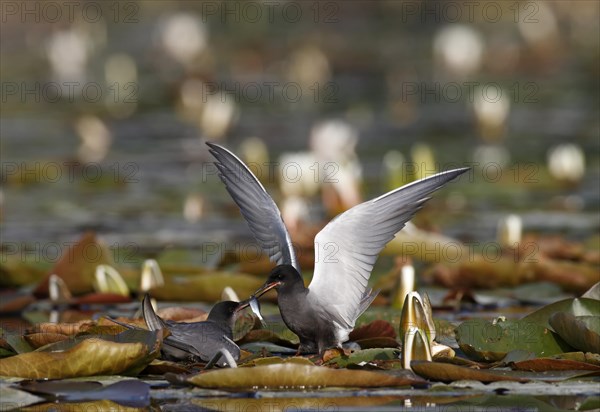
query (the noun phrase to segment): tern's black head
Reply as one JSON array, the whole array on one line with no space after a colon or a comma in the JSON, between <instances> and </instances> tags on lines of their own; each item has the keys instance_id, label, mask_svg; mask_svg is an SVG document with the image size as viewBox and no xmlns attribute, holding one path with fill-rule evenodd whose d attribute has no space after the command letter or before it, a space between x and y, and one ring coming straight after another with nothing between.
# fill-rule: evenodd
<instances>
[{"instance_id":1,"label":"tern's black head","mask_svg":"<svg viewBox=\"0 0 600 412\"><path fill-rule=\"evenodd\" d=\"M248 303L244 302L223 301L216 303L209 313L208 320L216 322L223 325L228 325L232 327L235 320L235 316L238 311L248 306Z\"/></svg>"},{"instance_id":2,"label":"tern's black head","mask_svg":"<svg viewBox=\"0 0 600 412\"><path fill-rule=\"evenodd\" d=\"M256 291L254 295L258 297L265 293L269 290L275 288L280 293L290 291L297 289L304 289L304 283L302 277L292 265L285 264L276 266L271 272L263 287Z\"/></svg>"}]
</instances>

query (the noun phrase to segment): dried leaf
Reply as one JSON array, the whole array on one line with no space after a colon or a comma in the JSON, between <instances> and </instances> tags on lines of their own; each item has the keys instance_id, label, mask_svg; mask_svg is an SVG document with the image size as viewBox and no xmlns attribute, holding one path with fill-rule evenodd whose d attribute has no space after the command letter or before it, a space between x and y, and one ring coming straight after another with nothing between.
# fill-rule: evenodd
<instances>
[{"instance_id":1,"label":"dried leaf","mask_svg":"<svg viewBox=\"0 0 600 412\"><path fill-rule=\"evenodd\" d=\"M51 333L32 333L34 334L25 335L24 337L31 346L36 349L45 345L69 339L69 336L61 334Z\"/></svg>"},{"instance_id":2,"label":"dried leaf","mask_svg":"<svg viewBox=\"0 0 600 412\"><path fill-rule=\"evenodd\" d=\"M92 327L96 326L96 322L89 320L79 321L81 322L71 323L59 323L59 324L47 322L37 324L33 327L32 332L37 333L62 334L62 335L73 336L77 334L87 330Z\"/></svg>"},{"instance_id":3,"label":"dried leaf","mask_svg":"<svg viewBox=\"0 0 600 412\"><path fill-rule=\"evenodd\" d=\"M207 319L208 315L206 311L200 309L185 307L168 307L156 311L157 315L164 320L170 320L178 322L192 322L203 321Z\"/></svg>"}]
</instances>

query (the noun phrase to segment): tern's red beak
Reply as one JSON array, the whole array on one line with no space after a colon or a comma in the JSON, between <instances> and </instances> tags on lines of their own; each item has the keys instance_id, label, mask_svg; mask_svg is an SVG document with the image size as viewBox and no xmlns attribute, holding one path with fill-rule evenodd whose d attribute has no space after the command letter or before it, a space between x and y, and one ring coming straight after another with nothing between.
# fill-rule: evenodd
<instances>
[{"instance_id":1,"label":"tern's red beak","mask_svg":"<svg viewBox=\"0 0 600 412\"><path fill-rule=\"evenodd\" d=\"M277 282L266 283L260 288L256 291L254 292L254 296L258 297L257 298L261 296L270 290L277 287L281 285L281 281L275 281Z\"/></svg>"},{"instance_id":2,"label":"tern's red beak","mask_svg":"<svg viewBox=\"0 0 600 412\"><path fill-rule=\"evenodd\" d=\"M239 302L238 306L234 309L234 313L236 314L246 308L249 307L249 299Z\"/></svg>"}]
</instances>

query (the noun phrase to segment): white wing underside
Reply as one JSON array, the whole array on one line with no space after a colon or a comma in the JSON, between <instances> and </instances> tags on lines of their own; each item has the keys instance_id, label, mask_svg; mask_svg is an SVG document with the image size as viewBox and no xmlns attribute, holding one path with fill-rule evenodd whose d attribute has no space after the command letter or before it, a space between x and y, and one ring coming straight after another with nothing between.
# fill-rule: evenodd
<instances>
[{"instance_id":1,"label":"white wing underside","mask_svg":"<svg viewBox=\"0 0 600 412\"><path fill-rule=\"evenodd\" d=\"M215 165L219 171L219 176L225 185L232 198L239 207L255 238L272 261L278 264L289 264L293 266L300 272L300 267L296 258L291 239L283 221L280 212L275 203L260 182L242 161L235 154L217 144L207 143L211 153L217 161Z\"/></svg>"},{"instance_id":2,"label":"white wing underside","mask_svg":"<svg viewBox=\"0 0 600 412\"><path fill-rule=\"evenodd\" d=\"M347 335L353 328L356 320L369 304L373 297L369 296L371 291L368 287L368 281L374 264L380 252L385 246L404 226L429 198L428 196L448 182L469 169L463 168L440 173L412 183L390 192L370 201L357 205L335 218L318 233L315 239L315 268L312 281L309 286L308 298L312 304L318 304L340 327L340 333Z\"/></svg>"}]
</instances>

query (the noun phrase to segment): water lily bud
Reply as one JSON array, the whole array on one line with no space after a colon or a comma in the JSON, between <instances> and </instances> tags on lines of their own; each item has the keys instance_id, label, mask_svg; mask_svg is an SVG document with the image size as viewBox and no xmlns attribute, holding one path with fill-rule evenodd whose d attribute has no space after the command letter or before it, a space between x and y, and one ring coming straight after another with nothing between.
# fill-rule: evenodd
<instances>
[{"instance_id":1,"label":"water lily bud","mask_svg":"<svg viewBox=\"0 0 600 412\"><path fill-rule=\"evenodd\" d=\"M116 293L125 296L129 296L130 292L128 287L122 277L116 269L109 265L97 265L95 273L94 288L96 292L109 293Z\"/></svg>"},{"instance_id":2,"label":"water lily bud","mask_svg":"<svg viewBox=\"0 0 600 412\"><path fill-rule=\"evenodd\" d=\"M497 239L499 243L502 247L515 247L517 243L521 242L522 236L522 222L521 218L517 215L511 214L500 220L498 224L497 235Z\"/></svg>"},{"instance_id":3,"label":"water lily bud","mask_svg":"<svg viewBox=\"0 0 600 412\"><path fill-rule=\"evenodd\" d=\"M140 285L140 293L144 293L156 287L164 285L164 278L161 270L156 260L152 259L148 259L144 261L141 274Z\"/></svg>"}]
</instances>

